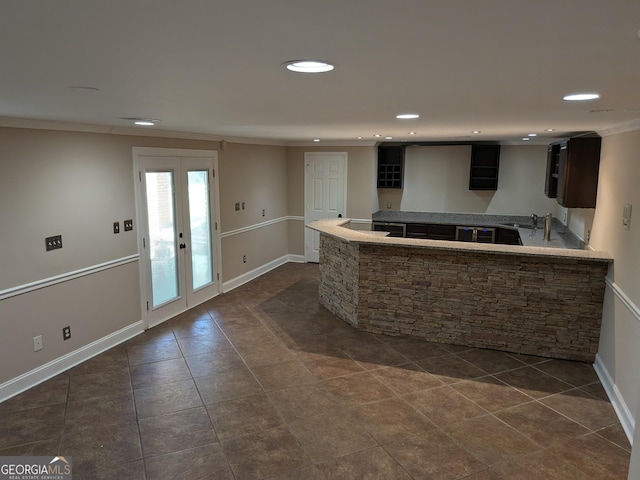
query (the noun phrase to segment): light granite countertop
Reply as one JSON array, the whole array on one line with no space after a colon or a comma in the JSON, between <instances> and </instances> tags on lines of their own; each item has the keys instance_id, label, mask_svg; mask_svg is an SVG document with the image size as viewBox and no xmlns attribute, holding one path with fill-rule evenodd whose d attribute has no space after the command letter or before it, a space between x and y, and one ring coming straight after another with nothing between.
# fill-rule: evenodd
<instances>
[{"instance_id":1,"label":"light granite countertop","mask_svg":"<svg viewBox=\"0 0 640 480\"><path fill-rule=\"evenodd\" d=\"M384 245L408 246L412 247L460 251L484 253L491 253L521 256L529 256L609 262L613 261L612 257L605 252L594 251L589 249L570 248L565 246L535 246L536 237L528 239L531 229L520 229L523 242L528 238L527 245L510 245L483 243L450 241L389 237L380 232L376 232L365 230L354 230L349 228L350 218L336 218L315 221L306 226L312 229L339 238L348 242ZM457 222L451 223L461 225L490 226L494 224ZM422 219L414 223L449 223L430 220L426 222ZM535 233L542 243L542 229ZM374 221L392 221L390 220L379 220L374 217ZM504 223L508 222L511 217L507 217ZM474 214L474 220L479 219ZM396 222L402 222L399 218ZM503 227L507 226L497 225Z\"/></svg>"},{"instance_id":2,"label":"light granite countertop","mask_svg":"<svg viewBox=\"0 0 640 480\"><path fill-rule=\"evenodd\" d=\"M421 212L385 211L377 211L372 216L372 222L399 223L411 223L444 224L462 226L475 226L509 228L518 230L523 246L549 248L585 249L585 243L581 240L557 219L553 217L550 240L544 241L544 224L545 220L543 216L538 217L538 228L533 228L531 216L471 214Z\"/></svg>"}]
</instances>

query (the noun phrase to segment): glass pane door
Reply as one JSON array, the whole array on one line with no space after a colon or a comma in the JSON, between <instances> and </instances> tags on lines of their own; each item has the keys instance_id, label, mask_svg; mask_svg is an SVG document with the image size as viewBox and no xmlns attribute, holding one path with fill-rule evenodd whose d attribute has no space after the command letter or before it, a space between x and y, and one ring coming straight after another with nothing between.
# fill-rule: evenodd
<instances>
[{"instance_id":1,"label":"glass pane door","mask_svg":"<svg viewBox=\"0 0 640 480\"><path fill-rule=\"evenodd\" d=\"M145 171L147 212L149 233L149 246L151 273L152 297L152 304L154 308L176 299L179 295L178 268L178 261L176 253L176 234L174 180L173 172L169 171L159 172Z\"/></svg>"},{"instance_id":2,"label":"glass pane door","mask_svg":"<svg viewBox=\"0 0 640 480\"><path fill-rule=\"evenodd\" d=\"M187 176L189 211L189 227L191 235L192 290L197 290L213 282L213 266L210 215L210 207L208 170L187 172Z\"/></svg>"}]
</instances>

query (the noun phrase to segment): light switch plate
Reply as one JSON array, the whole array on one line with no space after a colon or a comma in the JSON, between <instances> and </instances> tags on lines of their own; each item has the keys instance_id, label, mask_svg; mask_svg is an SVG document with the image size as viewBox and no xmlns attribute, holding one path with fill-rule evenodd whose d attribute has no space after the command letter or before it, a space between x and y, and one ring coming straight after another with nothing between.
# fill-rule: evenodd
<instances>
[{"instance_id":1,"label":"light switch plate","mask_svg":"<svg viewBox=\"0 0 640 480\"><path fill-rule=\"evenodd\" d=\"M623 210L622 221L623 227L627 230L631 229L630 228L630 222L632 209L632 205L628 203L623 205Z\"/></svg>"},{"instance_id":2,"label":"light switch plate","mask_svg":"<svg viewBox=\"0 0 640 480\"><path fill-rule=\"evenodd\" d=\"M119 222L113 222L113 233L116 234L120 233L120 226Z\"/></svg>"},{"instance_id":3,"label":"light switch plate","mask_svg":"<svg viewBox=\"0 0 640 480\"><path fill-rule=\"evenodd\" d=\"M61 235L55 235L57 236L47 237L45 240L46 251L54 250L63 248Z\"/></svg>"},{"instance_id":4,"label":"light switch plate","mask_svg":"<svg viewBox=\"0 0 640 480\"><path fill-rule=\"evenodd\" d=\"M124 220L123 225L124 223L124 232L133 230L133 220L129 219L131 220Z\"/></svg>"}]
</instances>

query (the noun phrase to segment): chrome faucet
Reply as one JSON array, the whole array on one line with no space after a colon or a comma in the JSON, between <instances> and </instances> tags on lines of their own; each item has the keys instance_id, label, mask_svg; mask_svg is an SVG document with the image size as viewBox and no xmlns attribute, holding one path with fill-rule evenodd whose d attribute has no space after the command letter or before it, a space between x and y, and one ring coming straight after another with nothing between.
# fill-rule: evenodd
<instances>
[{"instance_id":1,"label":"chrome faucet","mask_svg":"<svg viewBox=\"0 0 640 480\"><path fill-rule=\"evenodd\" d=\"M537 226L538 221L538 217L535 213L531 215L532 223L532 225L534 229L537 228L538 224Z\"/></svg>"},{"instance_id":2,"label":"chrome faucet","mask_svg":"<svg viewBox=\"0 0 640 480\"><path fill-rule=\"evenodd\" d=\"M545 241L549 241L550 239L551 228L552 220L552 214L548 212L545 216L544 233L543 237Z\"/></svg>"}]
</instances>

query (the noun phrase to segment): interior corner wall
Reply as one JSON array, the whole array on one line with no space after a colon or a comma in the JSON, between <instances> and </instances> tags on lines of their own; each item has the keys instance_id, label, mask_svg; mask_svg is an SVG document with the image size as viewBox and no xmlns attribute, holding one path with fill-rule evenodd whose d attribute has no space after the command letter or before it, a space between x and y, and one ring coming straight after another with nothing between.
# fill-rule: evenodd
<instances>
[{"instance_id":1,"label":"interior corner wall","mask_svg":"<svg viewBox=\"0 0 640 480\"><path fill-rule=\"evenodd\" d=\"M609 269L598 358L612 383L615 392L619 395L623 407L632 418L631 422L635 425L640 415L640 384L638 380L637 367L640 362L640 191L636 185L640 175L640 164L637 159L640 148L640 131L603 137L600 165L597 202L593 221L590 244L593 249L608 252L615 260ZM622 209L627 202L637 208L632 214L630 229L625 229L622 224ZM636 444L632 456L640 457L640 446ZM571 211L572 215L583 215L581 211Z\"/></svg>"},{"instance_id":2,"label":"interior corner wall","mask_svg":"<svg viewBox=\"0 0 640 480\"><path fill-rule=\"evenodd\" d=\"M523 215L551 213L557 216L558 206L556 200L547 198L544 193L547 147L543 145L511 146L501 146L498 191L479 191L469 190L469 180L471 149L470 145L455 145L453 146L431 146L409 147L405 149L405 167L403 189L378 189L379 208L392 210Z\"/></svg>"}]
</instances>

